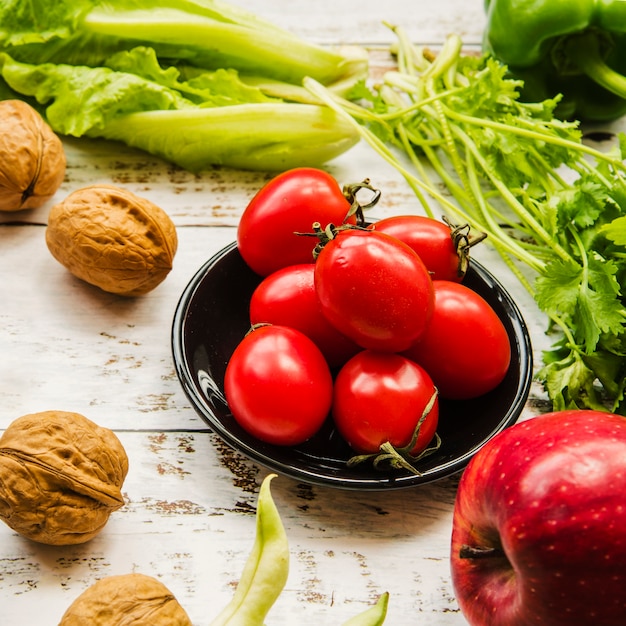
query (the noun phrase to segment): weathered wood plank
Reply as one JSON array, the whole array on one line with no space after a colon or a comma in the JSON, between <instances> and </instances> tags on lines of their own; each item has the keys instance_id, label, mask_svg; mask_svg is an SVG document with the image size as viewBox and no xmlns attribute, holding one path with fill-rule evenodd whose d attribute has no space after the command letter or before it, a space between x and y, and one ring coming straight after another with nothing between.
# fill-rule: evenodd
<instances>
[{"instance_id":1,"label":"weathered wood plank","mask_svg":"<svg viewBox=\"0 0 626 626\"><path fill-rule=\"evenodd\" d=\"M83 413L95 421L114 429L185 429L202 427L200 420L190 408L175 374L170 347L171 322L180 294L197 269L213 254L236 238L236 229L231 227L178 227L180 242L173 270L161 285L144 297L128 299L105 293L73 277L49 253L44 240L45 226L0 226L0 266L12 270L0 272L0 292L5 294L0 312L0 341L3 357L0 363L0 390L3 400L0 410L0 428L22 414L55 408ZM476 257L493 270L509 289L524 311L533 336L538 364L544 338L545 320L536 311L534 303L488 248L476 251Z\"/></svg>"},{"instance_id":2,"label":"weathered wood plank","mask_svg":"<svg viewBox=\"0 0 626 626\"><path fill-rule=\"evenodd\" d=\"M293 2L288 12L281 3L264 0L240 0L239 5L312 41L327 45L346 43L386 44L394 40L394 36L384 24L401 25L413 40L429 44L440 44L449 33L459 34L467 44L479 45L481 41L483 25L485 20L482 0L448 0L444 2L429 2L418 0L408 4L405 0L363 0L354 4L346 1L319 0L315 3Z\"/></svg>"},{"instance_id":3,"label":"weathered wood plank","mask_svg":"<svg viewBox=\"0 0 626 626\"><path fill-rule=\"evenodd\" d=\"M130 457L130 472L123 489L127 504L114 514L102 534L85 546L54 548L32 544L0 523L0 617L3 622L54 626L71 600L102 576L138 571L158 577L174 592L197 626L206 626L230 597L253 542L256 490L266 471L232 450L211 433L189 405L175 375L170 348L171 319L182 290L204 261L235 238L237 221L247 203L271 174L216 169L195 176L142 153L111 142L65 139L68 167L65 181L53 199L41 209L0 216L0 430L22 414L54 408L76 411L117 432ZM291 543L291 573L285 590L267 622L276 625L340 624L363 609L385 590L391 592L388 625L422 622L431 626L458 626L465 623L451 592L448 561L452 509L458 477L404 492L360 494L308 486L280 476L271 486ZM44 242L48 208L77 188L102 182L123 186L158 203L169 213L178 228L179 248L171 274L156 290L133 301L108 295L75 279L51 257ZM386 47L395 39L382 21L402 24L414 40L437 47L450 32L460 34L468 46L479 47L484 19L482 1L444 0L436 3L368 0L332 2L240 0L239 4L320 44L368 44L375 73L384 71L392 62ZM368 177L384 191L375 216L422 212L412 191L394 170L363 143L326 166L342 184ZM495 273L517 301L531 330L537 368L545 344L545 318L487 244L475 250L476 257ZM523 418L545 409L543 391L535 385Z\"/></svg>"},{"instance_id":4,"label":"weathered wood plank","mask_svg":"<svg viewBox=\"0 0 626 626\"><path fill-rule=\"evenodd\" d=\"M19 537L4 525L0 526L0 592L4 622L53 625L77 594L103 576L136 571L156 576L171 588L198 626L206 625L231 596L253 542L257 485L266 473L226 446L214 435L198 432L122 432L118 434L130 458L130 470L123 490L127 505L113 514L102 533L86 545L69 547L44 547ZM362 494L308 486L281 476L272 482L272 491L290 540L291 572L284 594L272 613L272 624L300 624L339 623L363 609L386 589L391 593L389 624L402 623L408 614L421 614L429 624L451 625L462 623L450 592L447 556L453 498L456 478L404 492Z\"/></svg>"}]
</instances>

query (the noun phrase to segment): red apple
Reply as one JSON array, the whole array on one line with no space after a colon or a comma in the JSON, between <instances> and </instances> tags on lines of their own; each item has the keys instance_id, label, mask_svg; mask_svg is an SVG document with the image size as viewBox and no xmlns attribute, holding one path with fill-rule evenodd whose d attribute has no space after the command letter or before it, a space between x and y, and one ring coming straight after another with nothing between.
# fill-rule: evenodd
<instances>
[{"instance_id":1,"label":"red apple","mask_svg":"<svg viewBox=\"0 0 626 626\"><path fill-rule=\"evenodd\" d=\"M518 423L497 435L474 456L461 477L454 509L451 549L451 569L454 592L462 612L471 626L626 626L626 417L588 410L552 412Z\"/></svg>"}]
</instances>

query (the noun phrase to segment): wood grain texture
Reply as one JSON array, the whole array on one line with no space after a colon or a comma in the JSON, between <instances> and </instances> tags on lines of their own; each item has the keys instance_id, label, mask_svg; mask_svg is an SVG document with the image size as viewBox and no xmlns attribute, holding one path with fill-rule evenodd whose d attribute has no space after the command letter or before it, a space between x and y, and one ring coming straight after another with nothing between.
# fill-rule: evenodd
<instances>
[{"instance_id":1,"label":"wood grain texture","mask_svg":"<svg viewBox=\"0 0 626 626\"><path fill-rule=\"evenodd\" d=\"M101 577L117 573L136 571L156 576L173 591L198 626L206 624L229 599L253 542L257 485L266 473L220 442L216 436L201 432L117 432L132 461L124 489L126 505L113 515L102 533L86 545L59 549L29 543L5 527L0 528L0 582L3 598L1 613L8 624L18 619L30 624L54 624L74 596ZM291 569L287 587L271 614L273 624L300 624L341 623L364 608L386 589L393 594L388 623L399 623L411 613L422 613L431 624L461 624L448 583L447 543L456 478L406 492L362 494L308 486L281 476L272 482L272 492L286 527L290 543Z\"/></svg>"},{"instance_id":2,"label":"wood grain texture","mask_svg":"<svg viewBox=\"0 0 626 626\"><path fill-rule=\"evenodd\" d=\"M101 535L81 547L53 548L30 543L0 524L0 622L54 626L74 597L100 577L134 571L157 577L173 591L197 626L206 626L230 598L253 542L257 489L266 472L212 435L187 402L175 373L170 350L171 318L184 287L207 258L235 239L237 220L249 200L270 174L215 169L195 176L150 156L111 142L65 139L68 167L65 181L53 199L41 209L0 216L0 430L20 415L50 409L76 411L117 432L130 458L130 471L124 487L125 507L114 513ZM464 625L451 589L448 560L452 510L458 477L402 492L361 494L314 487L281 476L271 486L289 537L292 559L288 585L267 620L271 626L339 624L366 608L385 590L391 594L387 624L391 626L418 623L434 626ZM177 226L179 247L171 274L152 293L130 300L104 293L75 279L49 255L44 239L48 210L71 191L95 182L120 185L164 207ZM417 42L437 46L449 32L460 34L469 45L479 46L484 17L482 0L414 1L328 0L250 0L239 4L320 44L370 44L374 72L392 63L385 46L394 39L381 22L402 23ZM329 164L327 169L343 184L368 177L384 191L375 216L422 212L411 190L396 172L363 144ZM507 287L522 310L533 338L536 367L545 344L545 321L530 298L487 245L475 254ZM546 409L544 393L534 386L523 419Z\"/></svg>"}]
</instances>

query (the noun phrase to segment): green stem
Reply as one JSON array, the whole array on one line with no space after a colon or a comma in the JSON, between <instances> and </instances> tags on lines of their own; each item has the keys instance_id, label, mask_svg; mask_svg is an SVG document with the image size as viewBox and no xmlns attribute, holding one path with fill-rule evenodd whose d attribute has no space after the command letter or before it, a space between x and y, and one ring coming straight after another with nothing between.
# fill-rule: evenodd
<instances>
[{"instance_id":1,"label":"green stem","mask_svg":"<svg viewBox=\"0 0 626 626\"><path fill-rule=\"evenodd\" d=\"M304 84L314 95L353 125L369 145L401 174L414 191L421 189L441 205L443 209L460 218L479 230L485 230L482 224L465 211L438 192L434 186L423 181L405 167L384 142L356 120L341 104L343 100L335 95L318 82L310 78L305 78ZM505 249L512 255L528 265L539 272L544 265L531 255L511 237L502 232L496 223L490 220L490 240L494 242L497 240L501 249ZM453 184L451 180L446 174L444 166L439 166L437 170L438 174L444 176L449 189ZM417 196L426 212L432 215L432 211L421 192ZM431 165L440 164L436 158L431 156ZM515 197L506 189L507 194L516 202Z\"/></svg>"},{"instance_id":2,"label":"green stem","mask_svg":"<svg viewBox=\"0 0 626 626\"><path fill-rule=\"evenodd\" d=\"M594 32L587 32L570 39L566 48L569 59L574 61L577 67L589 78L605 89L622 98L626 99L626 77L609 67L603 59L599 38Z\"/></svg>"},{"instance_id":3,"label":"green stem","mask_svg":"<svg viewBox=\"0 0 626 626\"><path fill-rule=\"evenodd\" d=\"M456 67L462 46L462 41L458 35L452 34L447 37L441 50L430 66L422 75L424 79L433 80L444 76L452 69L456 69ZM405 45L410 45L405 37Z\"/></svg>"},{"instance_id":4,"label":"green stem","mask_svg":"<svg viewBox=\"0 0 626 626\"><path fill-rule=\"evenodd\" d=\"M549 143L572 151L591 156L599 161L604 161L609 163L617 169L626 171L626 164L621 161L609 152L605 153L584 144L560 137L550 133L532 130L495 121L487 118L478 118L457 112L447 107L447 115L451 118L464 123L492 129L525 137L528 139Z\"/></svg>"},{"instance_id":5,"label":"green stem","mask_svg":"<svg viewBox=\"0 0 626 626\"><path fill-rule=\"evenodd\" d=\"M469 155L466 157L468 181L471 188L472 194L475 199L479 214L486 226L485 230L490 233L498 233L499 237L495 238L494 245L501 249L505 247L500 243L505 239L511 243L508 249L515 249L513 253L536 271L540 271L541 267L532 256L528 256L519 246L516 240L503 233L501 228L494 218L494 212L488 205L484 196L481 192L480 183L474 157L472 155L471 147L467 144L466 149Z\"/></svg>"},{"instance_id":6,"label":"green stem","mask_svg":"<svg viewBox=\"0 0 626 626\"><path fill-rule=\"evenodd\" d=\"M533 234L553 249L556 254L566 261L570 261L571 257L561 246L556 243L554 239L534 218L526 209L499 177L494 174L486 161L468 136L462 131L460 127L456 127L455 131L470 151L474 159L480 166L484 173L491 183L498 191L504 200L511 208L519 218L526 222L533 232ZM537 271L541 271L541 265L537 266L537 260L524 253L519 258ZM492 221L492 227L498 228L497 224Z\"/></svg>"},{"instance_id":7,"label":"green stem","mask_svg":"<svg viewBox=\"0 0 626 626\"><path fill-rule=\"evenodd\" d=\"M417 156L412 148L411 143L406 129L401 123L398 128L398 135L403 148L405 151L412 165L416 170L421 179L425 181L429 188L433 188L433 185L428 176L420 160ZM411 184L413 190L425 211L428 216L434 217L432 210L421 189L416 186Z\"/></svg>"},{"instance_id":8,"label":"green stem","mask_svg":"<svg viewBox=\"0 0 626 626\"><path fill-rule=\"evenodd\" d=\"M445 108L439 100L434 106L436 117L444 139L444 143L447 153L458 176L461 182L462 187L469 191L471 187L466 170L462 163L461 158L457 149L453 134L445 114ZM477 197L474 192L470 197L476 206ZM431 89L428 93L432 94Z\"/></svg>"},{"instance_id":9,"label":"green stem","mask_svg":"<svg viewBox=\"0 0 626 626\"><path fill-rule=\"evenodd\" d=\"M406 168L382 140L356 120L348 111L344 109L341 103L343 99L337 97L320 83L308 76L303 82L304 86L308 89L324 103L356 128L363 139L372 147L406 179L413 189L421 189L447 209L454 210L455 206L444 196L435 189L411 173Z\"/></svg>"},{"instance_id":10,"label":"green stem","mask_svg":"<svg viewBox=\"0 0 626 626\"><path fill-rule=\"evenodd\" d=\"M395 110L387 113L377 113L372 115L364 116L364 110L356 105L352 104L351 110L358 116L360 111L361 117L372 119L383 119L391 121L395 119L408 117L413 113L426 108L437 101L445 99L464 90L460 87L441 92L426 95L424 91L424 86L421 80L416 77L403 75L396 71L389 71L385 73L383 86L381 84L381 95L385 94L385 87L402 90L411 97L411 104L407 105L405 101L402 100L397 92L395 92Z\"/></svg>"},{"instance_id":11,"label":"green stem","mask_svg":"<svg viewBox=\"0 0 626 626\"><path fill-rule=\"evenodd\" d=\"M475 218L470 217L472 213L472 203L465 189L455 181L448 171L448 169L437 156L435 151L429 146L421 146L427 160L436 173L441 179L457 202L460 207L454 211L463 221L476 222Z\"/></svg>"},{"instance_id":12,"label":"green stem","mask_svg":"<svg viewBox=\"0 0 626 626\"><path fill-rule=\"evenodd\" d=\"M569 228L570 234L576 245L578 249L581 261L583 276L581 280L581 289L586 290L588 286L589 282L589 270L588 257L587 253L578 233L573 228Z\"/></svg>"}]
</instances>

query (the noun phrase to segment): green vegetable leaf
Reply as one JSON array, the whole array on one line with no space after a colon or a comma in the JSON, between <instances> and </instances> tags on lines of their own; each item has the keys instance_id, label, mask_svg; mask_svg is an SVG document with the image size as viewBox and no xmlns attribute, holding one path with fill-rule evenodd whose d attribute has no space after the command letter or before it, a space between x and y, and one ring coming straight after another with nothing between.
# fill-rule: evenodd
<instances>
[{"instance_id":1,"label":"green vegetable leaf","mask_svg":"<svg viewBox=\"0 0 626 626\"><path fill-rule=\"evenodd\" d=\"M580 355L586 366L592 371L603 387L607 391L608 397L613 398L613 403L609 410L616 411L624 398L624 389L626 382L624 367L624 353L619 354L609 351L600 349L589 355Z\"/></svg>"},{"instance_id":2,"label":"green vegetable leaf","mask_svg":"<svg viewBox=\"0 0 626 626\"><path fill-rule=\"evenodd\" d=\"M0 97L19 97L35 104L58 134L114 139L161 157L193 172L214 166L277 171L299 166L318 166L351 148L360 138L355 128L335 113L318 105L301 83L309 75L340 94L367 75L368 57L366 50L351 46L349 52L314 45L240 8L218 0L56 0L6 0L0 4Z\"/></svg>"},{"instance_id":3,"label":"green vegetable leaf","mask_svg":"<svg viewBox=\"0 0 626 626\"><path fill-rule=\"evenodd\" d=\"M586 289L581 289L578 300L576 314L573 318L576 328L575 338L583 345L587 352L592 352L596 347L602 332L621 332L622 317L614 309L613 305L615 301L607 300L605 295Z\"/></svg>"},{"instance_id":4,"label":"green vegetable leaf","mask_svg":"<svg viewBox=\"0 0 626 626\"><path fill-rule=\"evenodd\" d=\"M535 298L539 308L545 312L559 316L574 317L581 284L583 271L580 265L573 259L565 260L557 258L547 264L543 272L535 279Z\"/></svg>"},{"instance_id":5,"label":"green vegetable leaf","mask_svg":"<svg viewBox=\"0 0 626 626\"><path fill-rule=\"evenodd\" d=\"M595 386L596 374L575 353L571 353L561 360L551 360L548 356L544 356L545 364L537 374L537 378L543 382L550 398L555 411L571 409L590 408L603 411L607 408L601 401L598 394L599 390Z\"/></svg>"},{"instance_id":6,"label":"green vegetable leaf","mask_svg":"<svg viewBox=\"0 0 626 626\"><path fill-rule=\"evenodd\" d=\"M260 171L281 171L300 166L317 166L343 153L358 141L358 136L351 127L329 110L317 105L280 103L276 104L244 104L222 107L184 109L173 111L156 110L129 114L112 119L93 135L118 140L163 158L193 172L197 172L215 165Z\"/></svg>"},{"instance_id":7,"label":"green vegetable leaf","mask_svg":"<svg viewBox=\"0 0 626 626\"><path fill-rule=\"evenodd\" d=\"M626 247L626 216L622 216L615 219L611 222L603 226L600 231L604 236L615 244L622 247Z\"/></svg>"},{"instance_id":8,"label":"green vegetable leaf","mask_svg":"<svg viewBox=\"0 0 626 626\"><path fill-rule=\"evenodd\" d=\"M370 103L376 101L380 97L372 91L367 84L366 80L363 79L358 81L352 86L350 91L348 95L349 99L354 100L362 100Z\"/></svg>"},{"instance_id":9,"label":"green vegetable leaf","mask_svg":"<svg viewBox=\"0 0 626 626\"><path fill-rule=\"evenodd\" d=\"M0 71L7 84L19 93L36 98L39 103L48 104L46 111L47 120L57 133L79 137L84 135L97 136L112 119L131 113L143 111L184 109L194 107L193 103L182 97L178 92L133 74L118 72L105 68L76 67L68 65L45 64L36 66L16 62L5 54L0 54Z\"/></svg>"},{"instance_id":10,"label":"green vegetable leaf","mask_svg":"<svg viewBox=\"0 0 626 626\"><path fill-rule=\"evenodd\" d=\"M50 0L5 0L0 7L0 48L19 61L36 64L47 62L59 64L102 66L114 53L142 46L154 48L159 59L166 60L171 64L183 62L207 69L229 68L299 84L305 76L312 76L324 84L330 84L353 74L361 78L368 67L366 54L347 54L309 43L245 10L218 0Z\"/></svg>"},{"instance_id":11,"label":"green vegetable leaf","mask_svg":"<svg viewBox=\"0 0 626 626\"><path fill-rule=\"evenodd\" d=\"M358 141L358 134L353 127L327 108L316 105L275 102L234 104L227 106L201 106L184 97L179 91L137 75L108 68L49 64L33 65L16 62L5 54L0 54L0 73L8 85L23 95L35 97L45 108L46 118L55 132L66 135L96 137L117 140L163 158L191 171L199 171L215 165L271 171L306 165L316 166L346 151ZM167 82L177 82L172 74L167 74ZM231 76L227 73L220 73L230 80Z\"/></svg>"},{"instance_id":12,"label":"green vegetable leaf","mask_svg":"<svg viewBox=\"0 0 626 626\"><path fill-rule=\"evenodd\" d=\"M550 197L548 203L557 207L558 217L558 228L566 228L573 224L579 228L585 228L593 225L604 210L606 205L611 199L607 188L589 177L584 177L573 182L571 186L557 190Z\"/></svg>"},{"instance_id":13,"label":"green vegetable leaf","mask_svg":"<svg viewBox=\"0 0 626 626\"><path fill-rule=\"evenodd\" d=\"M597 253L592 251L588 256L588 281L597 294L603 296L609 308L615 308L615 313L614 320L621 319L625 319L619 311L622 307L617 303L612 303L613 299L621 294L621 287L616 277L618 270L618 266L614 260L604 258ZM614 332L618 334L619 326L610 322L599 325L604 332Z\"/></svg>"},{"instance_id":14,"label":"green vegetable leaf","mask_svg":"<svg viewBox=\"0 0 626 626\"><path fill-rule=\"evenodd\" d=\"M588 353L594 350L602 333L619 335L625 331L626 312L619 299L620 286L616 278L617 266L612 261L608 261L595 254L591 254L587 260L588 265L587 270L573 261L556 260L547 265L544 272L535 280L535 298L540 308L547 313L563 319L570 323L574 337L582 344Z\"/></svg>"},{"instance_id":15,"label":"green vegetable leaf","mask_svg":"<svg viewBox=\"0 0 626 626\"><path fill-rule=\"evenodd\" d=\"M363 125L362 137L404 176L428 216L447 215L451 220L487 234L487 246L490 242L546 315L547 328L555 333L554 349L544 353L544 366L539 374L556 409L572 407L605 409L622 403L626 366L625 341L626 297L620 286L626 283L626 163L626 134L619 134L619 148L601 151L584 144L578 122L554 118L560 97L540 102L520 102L521 81L511 79L505 66L490 56L463 55L459 36L449 35L437 57L412 44L401 27L392 27L397 36L398 68L387 72L372 89L373 95L360 91L362 113L351 103L342 103L317 87L312 91L335 110L339 107ZM374 141L369 130L386 143Z\"/></svg>"},{"instance_id":16,"label":"green vegetable leaf","mask_svg":"<svg viewBox=\"0 0 626 626\"><path fill-rule=\"evenodd\" d=\"M177 91L184 97L195 103L204 106L227 106L232 104L274 102L279 100L267 96L258 88L248 85L239 78L238 72L233 69L220 69L212 71L198 71L188 80L181 79L181 73L177 67L171 66L162 68L153 48L139 47L117 53L105 61L105 66L117 72L133 74L152 82Z\"/></svg>"}]
</instances>

